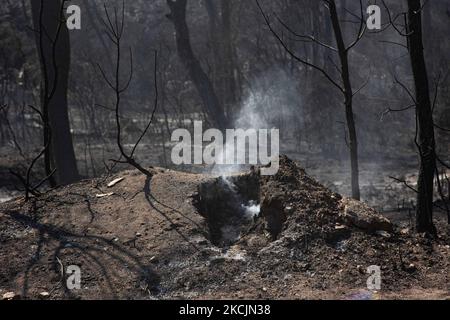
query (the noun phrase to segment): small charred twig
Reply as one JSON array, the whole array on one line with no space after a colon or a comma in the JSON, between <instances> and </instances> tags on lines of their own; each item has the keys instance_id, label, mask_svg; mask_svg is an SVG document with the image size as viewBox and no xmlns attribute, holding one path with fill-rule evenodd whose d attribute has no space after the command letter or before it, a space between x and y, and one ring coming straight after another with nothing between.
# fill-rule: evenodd
<instances>
[{"instance_id":1,"label":"small charred twig","mask_svg":"<svg viewBox=\"0 0 450 320\"><path fill-rule=\"evenodd\" d=\"M313 42L323 47L333 51L335 52L339 51L337 49L317 39L313 36L309 35L305 35L299 34L290 28L287 24L283 22L283 20L278 17L279 16L275 14L275 16L278 22L288 31L293 35L298 38L311 42Z\"/></svg>"},{"instance_id":2,"label":"small charred twig","mask_svg":"<svg viewBox=\"0 0 450 320\"><path fill-rule=\"evenodd\" d=\"M20 144L18 143L16 135L12 127L8 117L8 113L9 105L6 104L1 107L0 108L0 112L3 113L3 119L5 122L8 131L11 137L13 143L22 158L26 161L28 161L28 160L24 153Z\"/></svg>"},{"instance_id":3,"label":"small charred twig","mask_svg":"<svg viewBox=\"0 0 450 320\"><path fill-rule=\"evenodd\" d=\"M335 121L338 123L342 125L344 130L344 140L347 147L348 149L350 146L348 141L347 132L347 131L345 127L345 122L341 121Z\"/></svg>"},{"instance_id":4,"label":"small charred twig","mask_svg":"<svg viewBox=\"0 0 450 320\"><path fill-rule=\"evenodd\" d=\"M437 123L433 123L434 127L438 129L443 131L450 132L450 129L442 127L441 126L436 124Z\"/></svg>"},{"instance_id":5,"label":"small charred twig","mask_svg":"<svg viewBox=\"0 0 450 320\"><path fill-rule=\"evenodd\" d=\"M363 37L367 29L367 26L365 22L363 8L362 0L360 0L360 15L358 16L354 15L359 19L360 24L359 25L359 29L355 40L348 46L347 46L345 50L348 51L358 44L358 43Z\"/></svg>"},{"instance_id":6,"label":"small charred twig","mask_svg":"<svg viewBox=\"0 0 450 320\"><path fill-rule=\"evenodd\" d=\"M398 182L404 184L404 186L405 186L416 193L418 193L418 191L407 183L405 180L401 179L391 176L389 176L389 178Z\"/></svg>"},{"instance_id":7,"label":"small charred twig","mask_svg":"<svg viewBox=\"0 0 450 320\"><path fill-rule=\"evenodd\" d=\"M434 94L433 98L432 107L431 109L433 113L434 112L436 105L439 90L441 74L439 74L435 82Z\"/></svg>"},{"instance_id":8,"label":"small charred twig","mask_svg":"<svg viewBox=\"0 0 450 320\"><path fill-rule=\"evenodd\" d=\"M381 122L385 116L391 112L401 112L412 109L413 108L417 105L413 104L408 106L407 106L403 108L398 109L394 109L390 107L389 107L384 111L382 113L380 117Z\"/></svg>"},{"instance_id":9,"label":"small charred twig","mask_svg":"<svg viewBox=\"0 0 450 320\"><path fill-rule=\"evenodd\" d=\"M450 165L448 164L444 161L437 155L436 154L436 159L440 164L448 169L450 169Z\"/></svg>"},{"instance_id":10,"label":"small charred twig","mask_svg":"<svg viewBox=\"0 0 450 320\"><path fill-rule=\"evenodd\" d=\"M385 40L381 40L378 42L383 43L391 44L395 45L400 46L403 48L407 49L409 48L405 45L401 43L392 41Z\"/></svg>"},{"instance_id":11,"label":"small charred twig","mask_svg":"<svg viewBox=\"0 0 450 320\"><path fill-rule=\"evenodd\" d=\"M18 178L22 185L23 185L25 193L25 200L27 201L29 198L29 194L32 194L33 196L37 196L40 194L36 191L29 187L29 185L26 180L22 175L12 170L9 170L10 174Z\"/></svg>"},{"instance_id":12,"label":"small charred twig","mask_svg":"<svg viewBox=\"0 0 450 320\"><path fill-rule=\"evenodd\" d=\"M446 172L444 170L444 177L447 183L447 198L450 202L450 181L449 177L448 177ZM448 216L448 223L450 223L450 216Z\"/></svg>"},{"instance_id":13,"label":"small charred twig","mask_svg":"<svg viewBox=\"0 0 450 320\"><path fill-rule=\"evenodd\" d=\"M411 99L415 106L416 104L417 106L417 102L412 93L405 84L401 82L398 78L396 74L394 74L394 79L396 84L400 85L402 88L407 94Z\"/></svg>"},{"instance_id":14,"label":"small charred twig","mask_svg":"<svg viewBox=\"0 0 450 320\"><path fill-rule=\"evenodd\" d=\"M154 103L154 107L149 121L146 127L138 139L131 152L130 157L132 158L138 145L149 129L151 124L152 124L157 107L158 101L158 96L157 75L157 66L158 60L157 62L158 55L157 57L157 52L155 49L154 64L154 88L155 92Z\"/></svg>"},{"instance_id":15,"label":"small charred twig","mask_svg":"<svg viewBox=\"0 0 450 320\"><path fill-rule=\"evenodd\" d=\"M50 180L56 171L56 167L44 178L35 186L31 186L31 179L32 171L34 167L37 162L45 153L49 146L51 139L47 139L46 144L41 150L32 160L29 166L28 166L25 178L18 173L10 170L10 173L17 177L24 186L25 194L25 200L28 201L30 194L37 196L40 194L37 189L41 187L46 181ZM40 110L30 104L29 107L39 115L43 123L44 121L44 114ZM52 138L51 137L51 131L48 127L48 137Z\"/></svg>"},{"instance_id":16,"label":"small charred twig","mask_svg":"<svg viewBox=\"0 0 450 320\"><path fill-rule=\"evenodd\" d=\"M367 78L365 82L356 90L352 93L352 97L354 97L356 95L362 90L366 87L369 81L369 78Z\"/></svg>"},{"instance_id":17,"label":"small charred twig","mask_svg":"<svg viewBox=\"0 0 450 320\"><path fill-rule=\"evenodd\" d=\"M449 224L450 222L450 210L447 199L446 198L443 192L443 190L439 173L438 168L436 168L436 179L438 192L441 199L444 204L444 207L447 214L448 220ZM448 179L447 177L447 181L448 183Z\"/></svg>"},{"instance_id":18,"label":"small charred twig","mask_svg":"<svg viewBox=\"0 0 450 320\"><path fill-rule=\"evenodd\" d=\"M389 22L384 29L384 30L388 28L390 26L392 26L398 34L402 36L407 37L413 33L411 33L406 32L406 33L402 30L400 30L396 22L396 20L400 17L404 17L405 20L406 18L406 12L396 14L393 18L390 11L384 0L382 0L382 3L386 11L388 16ZM406 29L406 22L403 26L403 29Z\"/></svg>"},{"instance_id":19,"label":"small charred twig","mask_svg":"<svg viewBox=\"0 0 450 320\"><path fill-rule=\"evenodd\" d=\"M32 188L32 191L35 191L42 186L45 182L49 180L51 176L53 176L56 171L56 168L54 168L51 173L44 178Z\"/></svg>"}]
</instances>

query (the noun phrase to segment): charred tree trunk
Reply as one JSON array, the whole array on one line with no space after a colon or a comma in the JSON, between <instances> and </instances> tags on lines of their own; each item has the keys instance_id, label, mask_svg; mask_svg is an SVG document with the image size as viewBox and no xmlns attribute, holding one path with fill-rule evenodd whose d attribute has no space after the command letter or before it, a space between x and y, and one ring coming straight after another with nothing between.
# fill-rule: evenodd
<instances>
[{"instance_id":1,"label":"charred tree trunk","mask_svg":"<svg viewBox=\"0 0 450 320\"><path fill-rule=\"evenodd\" d=\"M237 91L237 86L235 78L235 69L236 71L235 62L235 52L233 48L232 15L233 15L233 3L228 0L221 0L222 24L223 49L225 70L224 77L224 105L229 115L238 102Z\"/></svg>"},{"instance_id":2,"label":"charred tree trunk","mask_svg":"<svg viewBox=\"0 0 450 320\"><path fill-rule=\"evenodd\" d=\"M46 0L36 1L32 0L31 4L37 47L39 54L42 78L41 85L41 106L44 119L44 146L50 140L50 145L45 154L45 159L47 175L52 171L50 166L55 165L57 182L62 185L73 183L79 179L69 122L67 95L70 64L70 45L69 34L63 19L63 6L60 0Z\"/></svg>"},{"instance_id":3,"label":"charred tree trunk","mask_svg":"<svg viewBox=\"0 0 450 320\"><path fill-rule=\"evenodd\" d=\"M237 86L235 76L235 53L233 49L233 37L231 24L233 11L231 0L220 0L220 11L218 8L216 0L204 0L205 6L207 11L209 23L209 39L212 47L213 59L213 73L212 78L215 91L224 110L229 117L233 114L233 109L236 105L238 101L237 94Z\"/></svg>"},{"instance_id":4,"label":"charred tree trunk","mask_svg":"<svg viewBox=\"0 0 450 320\"><path fill-rule=\"evenodd\" d=\"M228 126L228 119L214 89L213 85L207 75L202 68L200 62L194 54L191 46L188 26L186 20L186 10L187 0L166 0L171 12L167 16L173 23L175 28L177 48L178 54L182 62L186 68L202 100L206 112L211 121L220 129L226 129Z\"/></svg>"},{"instance_id":5,"label":"charred tree trunk","mask_svg":"<svg viewBox=\"0 0 450 320\"><path fill-rule=\"evenodd\" d=\"M435 228L433 224L433 182L436 169L435 139L430 94L426 67L423 50L422 26L421 15L422 8L420 0L408 0L408 23L407 34L408 46L415 85L416 113L417 121L417 143L419 151L420 159L416 216L416 231L435 233Z\"/></svg>"},{"instance_id":6,"label":"charred tree trunk","mask_svg":"<svg viewBox=\"0 0 450 320\"><path fill-rule=\"evenodd\" d=\"M355 199L360 200L359 174L358 157L358 149L357 136L353 110L353 94L349 71L348 54L348 50L345 45L334 0L329 1L330 16L334 33L341 65L341 75L344 92L344 101L347 127L349 136L349 140L348 142L350 151L351 171L351 179L352 197Z\"/></svg>"}]
</instances>

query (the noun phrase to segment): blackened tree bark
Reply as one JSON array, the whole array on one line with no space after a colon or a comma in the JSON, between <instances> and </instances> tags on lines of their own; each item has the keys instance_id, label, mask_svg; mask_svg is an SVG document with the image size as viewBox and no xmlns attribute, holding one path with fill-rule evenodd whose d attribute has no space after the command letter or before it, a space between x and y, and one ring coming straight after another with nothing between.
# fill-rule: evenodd
<instances>
[{"instance_id":1,"label":"blackened tree bark","mask_svg":"<svg viewBox=\"0 0 450 320\"><path fill-rule=\"evenodd\" d=\"M237 91L237 86L235 76L235 53L233 43L232 21L233 11L233 3L229 0L221 0L222 26L223 47L224 63L225 68L224 71L224 98L223 103L227 111L231 112L238 102Z\"/></svg>"},{"instance_id":2,"label":"blackened tree bark","mask_svg":"<svg viewBox=\"0 0 450 320\"><path fill-rule=\"evenodd\" d=\"M350 78L348 56L348 49L344 42L336 7L335 0L328 1L331 20L336 42L341 66L341 70L340 70L343 87L344 102L347 126L348 130L349 138L348 142L350 151L351 171L351 177L352 197L355 199L360 200L359 174L358 157L358 146L356 129L353 111L353 92Z\"/></svg>"},{"instance_id":3,"label":"blackened tree bark","mask_svg":"<svg viewBox=\"0 0 450 320\"><path fill-rule=\"evenodd\" d=\"M64 1L56 0L30 0L37 46L41 68L41 107L44 118L44 144L49 141L50 143L45 154L46 170L48 175L51 171L53 165L56 170L57 183L63 185L75 182L79 179L69 122L67 95L70 64L70 46L69 33L64 21Z\"/></svg>"},{"instance_id":4,"label":"blackened tree bark","mask_svg":"<svg viewBox=\"0 0 450 320\"><path fill-rule=\"evenodd\" d=\"M235 53L233 49L232 19L233 9L231 0L221 0L219 4L217 0L204 0L205 6L208 15L209 27L209 37L212 49L213 56L213 70L211 78L216 93L222 106L228 116L233 114L233 108L238 104L237 86L235 76ZM220 11L217 5L220 4Z\"/></svg>"},{"instance_id":5,"label":"blackened tree bark","mask_svg":"<svg viewBox=\"0 0 450 320\"><path fill-rule=\"evenodd\" d=\"M416 217L416 231L435 233L435 229L432 218L433 214L433 184L436 167L435 141L431 102L429 91L429 86L425 61L423 50L422 25L422 8L420 0L408 0L408 17L407 38L409 51L415 86L415 91L417 126L417 143L420 157Z\"/></svg>"},{"instance_id":6,"label":"blackened tree bark","mask_svg":"<svg viewBox=\"0 0 450 320\"><path fill-rule=\"evenodd\" d=\"M210 68L209 76L218 98L224 109L226 110L226 105L224 102L224 92L223 88L225 68L223 61L224 60L223 51L222 37L220 35L220 31L221 27L219 11L217 7L217 0L205 0L204 2L208 17L209 30L208 34L209 42L211 47L212 53L212 64Z\"/></svg>"},{"instance_id":7,"label":"blackened tree bark","mask_svg":"<svg viewBox=\"0 0 450 320\"><path fill-rule=\"evenodd\" d=\"M202 68L200 62L194 54L190 41L189 29L186 20L186 10L187 0L166 0L171 12L167 16L173 23L175 28L177 48L178 54L182 62L187 70L202 100L205 111L212 122L220 129L226 129L228 126L228 118L218 98L211 81Z\"/></svg>"}]
</instances>

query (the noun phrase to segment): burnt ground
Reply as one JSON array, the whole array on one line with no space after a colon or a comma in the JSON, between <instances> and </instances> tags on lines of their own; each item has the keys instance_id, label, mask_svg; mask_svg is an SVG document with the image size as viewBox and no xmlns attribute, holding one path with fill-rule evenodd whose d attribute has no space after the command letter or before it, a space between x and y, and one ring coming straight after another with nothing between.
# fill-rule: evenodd
<instances>
[{"instance_id":1,"label":"burnt ground","mask_svg":"<svg viewBox=\"0 0 450 320\"><path fill-rule=\"evenodd\" d=\"M408 219L391 213L394 224L364 204L344 198L322 186L286 157L281 157L279 172L274 176L261 178L257 170L227 178L187 173L155 168L152 180L135 171L123 171L113 176L87 180L51 191L26 203L21 197L0 205L0 295L12 292L24 299L173 299L177 298L200 299L214 298L281 299L444 299L450 297L450 248L449 229L443 214L437 214L436 223L439 233L435 239L419 234L413 234L406 228ZM367 289L367 268L370 264L381 267L381 290L374 292ZM66 288L67 268L70 264L81 267L81 290L70 290ZM250 216L242 205L260 205L259 216ZM106 184L117 178L125 178L109 189ZM41 292L49 292L44 298Z\"/></svg>"}]
</instances>

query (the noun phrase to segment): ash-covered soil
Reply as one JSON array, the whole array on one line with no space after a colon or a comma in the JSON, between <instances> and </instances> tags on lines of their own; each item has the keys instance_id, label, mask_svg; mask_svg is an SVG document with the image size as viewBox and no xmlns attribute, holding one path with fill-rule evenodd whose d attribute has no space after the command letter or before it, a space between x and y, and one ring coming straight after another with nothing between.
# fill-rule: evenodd
<instances>
[{"instance_id":1,"label":"ash-covered soil","mask_svg":"<svg viewBox=\"0 0 450 320\"><path fill-rule=\"evenodd\" d=\"M450 297L450 251L449 228L442 216L435 220L440 234L435 238L413 234L409 230L392 223L364 204L333 193L310 177L298 166L286 157L280 157L280 171L275 176L261 177L257 169L227 178L152 168L154 176L150 179L135 171L124 171L113 176L90 180L54 190L27 202L22 197L0 205L0 296L10 292L23 299L172 299L177 298L200 299L216 298L279 299L330 299L429 298L444 299ZM381 267L381 290L373 291L367 289L367 268L372 265ZM66 280L71 276L66 272L69 265L78 265L81 271L81 289L68 290ZM106 185L117 178L124 178L110 188Z\"/></svg>"}]
</instances>

